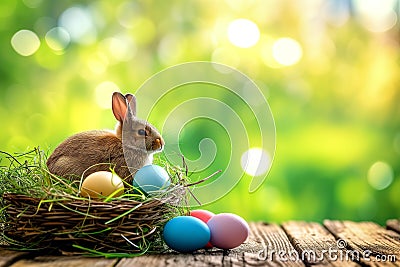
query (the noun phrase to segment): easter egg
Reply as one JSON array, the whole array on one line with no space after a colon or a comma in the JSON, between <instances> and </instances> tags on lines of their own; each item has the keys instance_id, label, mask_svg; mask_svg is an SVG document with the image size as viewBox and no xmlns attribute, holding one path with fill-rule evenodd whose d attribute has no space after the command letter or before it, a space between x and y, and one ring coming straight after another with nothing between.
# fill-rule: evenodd
<instances>
[{"instance_id":1,"label":"easter egg","mask_svg":"<svg viewBox=\"0 0 400 267\"><path fill-rule=\"evenodd\" d=\"M91 174L86 177L82 184L80 194L82 197L86 197L90 196L92 198L98 198L99 196L103 196L107 197L116 191L119 190L115 195L116 197L122 195L124 190L120 188L124 188L123 181L117 174L106 171L99 171Z\"/></svg>"},{"instance_id":2,"label":"easter egg","mask_svg":"<svg viewBox=\"0 0 400 267\"><path fill-rule=\"evenodd\" d=\"M170 186L170 181L169 176L165 169L157 165L146 165L138 170L135 175L133 181L133 186L138 187L146 193L149 194L154 194L160 191L160 190L164 190Z\"/></svg>"},{"instance_id":3,"label":"easter egg","mask_svg":"<svg viewBox=\"0 0 400 267\"><path fill-rule=\"evenodd\" d=\"M197 209L199 210L192 210L189 215L197 218L201 220L206 223L212 218L215 214L209 211L205 210ZM213 246L209 241L204 248L212 248Z\"/></svg>"},{"instance_id":4,"label":"easter egg","mask_svg":"<svg viewBox=\"0 0 400 267\"><path fill-rule=\"evenodd\" d=\"M212 245L218 248L225 249L231 249L241 245L247 238L249 234L249 227L247 223L244 219L237 215L230 213L222 213L214 216L210 219L207 223L211 233L210 241Z\"/></svg>"},{"instance_id":5,"label":"easter egg","mask_svg":"<svg viewBox=\"0 0 400 267\"><path fill-rule=\"evenodd\" d=\"M210 238L210 230L206 223L197 218L190 216L178 216L168 221L164 227L163 233L163 237L165 242L170 248L179 252L192 252L198 249L202 248L209 242Z\"/></svg>"},{"instance_id":6,"label":"easter egg","mask_svg":"<svg viewBox=\"0 0 400 267\"><path fill-rule=\"evenodd\" d=\"M205 210L197 209L199 210L194 210L190 211L190 216L196 217L197 218L201 220L206 223L212 218L215 214L209 211Z\"/></svg>"}]
</instances>

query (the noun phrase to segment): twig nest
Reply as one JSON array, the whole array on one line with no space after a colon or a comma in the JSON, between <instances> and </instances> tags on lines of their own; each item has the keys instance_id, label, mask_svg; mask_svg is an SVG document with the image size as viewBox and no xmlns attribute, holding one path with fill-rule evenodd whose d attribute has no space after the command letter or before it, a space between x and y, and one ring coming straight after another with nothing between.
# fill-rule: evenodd
<instances>
[{"instance_id":1,"label":"twig nest","mask_svg":"<svg viewBox=\"0 0 400 267\"><path fill-rule=\"evenodd\" d=\"M10 249L33 250L44 251L48 253L60 252L64 254L88 254L93 256L114 257L130 256L159 251L164 247L162 240L162 230L166 222L172 218L189 213L185 205L188 201L187 189L185 185L185 175L180 167L166 165L168 180L171 185L161 194L150 195L137 194L135 188L112 172L102 171L91 174L84 180L75 180L71 181L70 177L61 177L50 173L46 165L46 158L42 151L36 149L29 152L15 156L0 151L0 161L3 153L10 162L9 168L0 168L0 202L2 206L0 210L0 225L3 229L0 233L0 239L7 240L7 245Z\"/></svg>"}]
</instances>

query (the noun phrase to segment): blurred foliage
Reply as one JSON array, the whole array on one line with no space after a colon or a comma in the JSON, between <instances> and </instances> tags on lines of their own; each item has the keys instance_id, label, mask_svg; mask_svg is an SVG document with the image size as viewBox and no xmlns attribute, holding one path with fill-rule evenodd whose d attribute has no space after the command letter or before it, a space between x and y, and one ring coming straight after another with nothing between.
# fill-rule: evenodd
<instances>
[{"instance_id":1,"label":"blurred foliage","mask_svg":"<svg viewBox=\"0 0 400 267\"><path fill-rule=\"evenodd\" d=\"M247 184L241 183L222 199L205 207L215 212L235 212L250 220L280 221L295 219L321 221L326 218L361 220L373 220L383 224L387 218L400 217L400 63L399 1L318 0L314 1L275 0L177 1L99 1L3 0L0 6L0 118L2 123L0 150L11 152L21 152L38 145L50 152L66 137L77 132L91 129L112 128L115 122L110 110L109 91L133 92L154 73L179 63L199 60L220 62L236 68L255 80L268 100L275 118L277 143L274 161L268 177L260 189L251 195L247 191ZM237 18L245 18L254 22L260 31L260 38L256 44L247 48L238 47L229 41L227 30L229 23ZM300 44L301 54L299 61L286 66L278 63L273 52L274 41L288 36ZM22 56L12 44L12 38L21 28L34 32L40 40L40 47L28 56ZM69 31L60 31L52 40L49 30L69 23ZM198 135L183 142L196 141L195 148L205 133L198 129ZM375 2L381 7L368 14L368 6ZM197 152L185 146L183 152L195 157ZM226 134L219 130L215 130L217 144L219 134ZM391 10L382 10L390 4Z\"/></svg>"}]
</instances>

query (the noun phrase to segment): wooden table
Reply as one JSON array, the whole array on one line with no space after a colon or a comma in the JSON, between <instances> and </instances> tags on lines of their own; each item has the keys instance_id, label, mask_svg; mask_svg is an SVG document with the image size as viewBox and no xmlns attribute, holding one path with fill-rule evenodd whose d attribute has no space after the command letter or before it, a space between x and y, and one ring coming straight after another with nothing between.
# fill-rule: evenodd
<instances>
[{"instance_id":1,"label":"wooden table","mask_svg":"<svg viewBox=\"0 0 400 267\"><path fill-rule=\"evenodd\" d=\"M0 267L7 266L20 267L31 266L40 267L67 266L90 267L95 266L99 267L154 266L307 266L311 265L320 266L400 266L400 220L387 220L386 228L372 222L361 222L326 220L321 224L313 222L293 221L286 222L281 224L250 223L251 234L248 240L241 246L233 250L225 251L216 249L208 250L201 250L191 254L181 254L173 252L163 254L149 255L134 258L112 259L38 255L22 252L18 252L0 249Z\"/></svg>"}]
</instances>

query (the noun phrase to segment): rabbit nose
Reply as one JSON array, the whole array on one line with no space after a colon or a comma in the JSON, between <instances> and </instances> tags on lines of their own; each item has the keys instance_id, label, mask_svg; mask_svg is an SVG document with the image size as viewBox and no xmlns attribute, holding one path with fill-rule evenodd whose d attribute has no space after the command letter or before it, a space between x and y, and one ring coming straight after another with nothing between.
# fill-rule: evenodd
<instances>
[{"instance_id":1,"label":"rabbit nose","mask_svg":"<svg viewBox=\"0 0 400 267\"><path fill-rule=\"evenodd\" d=\"M162 139L160 138L156 138L155 141L155 148L158 149L162 148L162 147L164 143Z\"/></svg>"}]
</instances>

